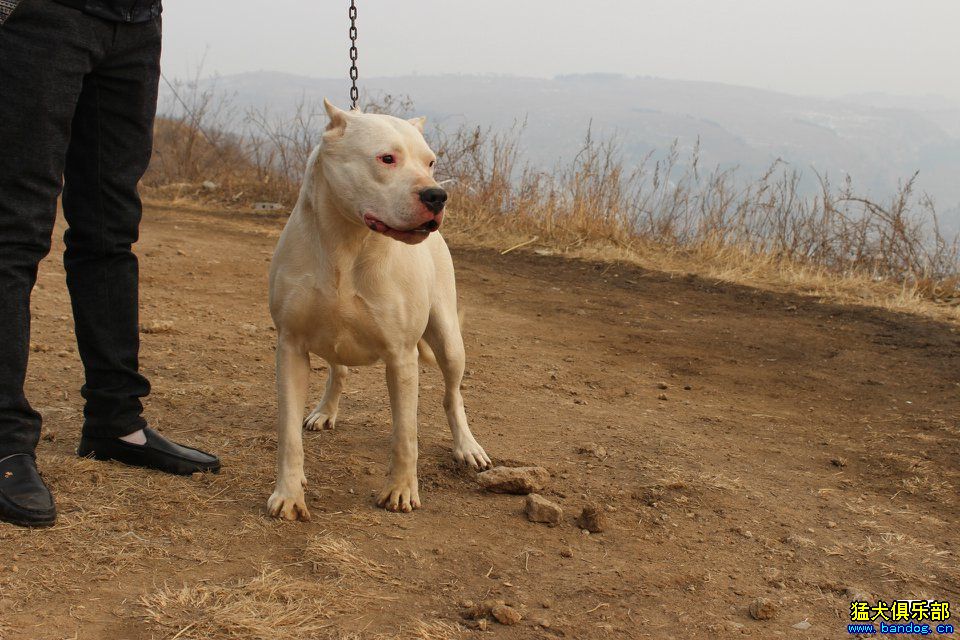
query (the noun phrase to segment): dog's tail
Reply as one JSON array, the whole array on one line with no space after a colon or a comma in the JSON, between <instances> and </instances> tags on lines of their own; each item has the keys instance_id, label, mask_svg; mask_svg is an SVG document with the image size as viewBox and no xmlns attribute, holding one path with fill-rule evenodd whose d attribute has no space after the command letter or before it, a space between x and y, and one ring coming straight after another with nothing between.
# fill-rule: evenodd
<instances>
[{"instance_id":1,"label":"dog's tail","mask_svg":"<svg viewBox=\"0 0 960 640\"><path fill-rule=\"evenodd\" d=\"M438 365L435 354L432 349L422 337L418 343L419 362L424 365L435 366Z\"/></svg>"},{"instance_id":2,"label":"dog's tail","mask_svg":"<svg viewBox=\"0 0 960 640\"><path fill-rule=\"evenodd\" d=\"M438 364L435 353L422 337L418 342L418 347L419 359L422 364L433 366L437 366ZM459 326L462 332L464 324L465 313L463 307L459 307L457 313Z\"/></svg>"}]
</instances>

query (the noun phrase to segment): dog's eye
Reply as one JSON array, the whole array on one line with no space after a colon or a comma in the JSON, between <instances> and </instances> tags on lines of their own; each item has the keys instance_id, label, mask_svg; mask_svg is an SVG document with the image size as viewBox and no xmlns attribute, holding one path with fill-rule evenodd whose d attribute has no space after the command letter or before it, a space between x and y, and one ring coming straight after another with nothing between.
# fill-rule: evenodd
<instances>
[{"instance_id":1,"label":"dog's eye","mask_svg":"<svg viewBox=\"0 0 960 640\"><path fill-rule=\"evenodd\" d=\"M391 154L386 154L379 157L380 161L387 165L394 164L396 161L395 156Z\"/></svg>"},{"instance_id":2,"label":"dog's eye","mask_svg":"<svg viewBox=\"0 0 960 640\"><path fill-rule=\"evenodd\" d=\"M429 167L434 167L436 162L435 160L431 160L429 164Z\"/></svg>"}]
</instances>

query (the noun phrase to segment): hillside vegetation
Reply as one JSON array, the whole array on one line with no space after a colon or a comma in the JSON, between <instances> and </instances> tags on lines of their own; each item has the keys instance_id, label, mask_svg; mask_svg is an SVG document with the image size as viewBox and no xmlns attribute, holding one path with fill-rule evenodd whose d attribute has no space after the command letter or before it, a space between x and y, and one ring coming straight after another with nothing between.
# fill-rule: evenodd
<instances>
[{"instance_id":1,"label":"hillside vegetation","mask_svg":"<svg viewBox=\"0 0 960 640\"><path fill-rule=\"evenodd\" d=\"M907 176L885 202L860 196L849 179L838 185L819 175L819 192L812 196L801 195L802 173L777 160L758 180L745 181L733 170L703 168L697 148L685 155L673 146L660 161L649 158L632 167L625 162L616 140L597 140L587 130L579 154L547 173L527 165L518 145L519 128L504 133L464 126L450 132L433 126L427 136L439 157L437 177L451 193L452 218L444 233L456 241L492 246L508 251L518 248L607 260L625 260L672 272L692 272L725 280L768 286L786 286L817 294L960 318L960 257L957 240L941 232L933 202L914 191L914 177ZM306 160L327 119L319 106L302 103L293 116L281 117L253 109L238 114L228 98L192 84L177 86L178 114L158 119L154 159L145 180L148 197L196 200L241 208L265 201L289 208L295 201ZM364 103L364 111L410 115L414 109L409 100L385 95Z\"/></svg>"}]
</instances>

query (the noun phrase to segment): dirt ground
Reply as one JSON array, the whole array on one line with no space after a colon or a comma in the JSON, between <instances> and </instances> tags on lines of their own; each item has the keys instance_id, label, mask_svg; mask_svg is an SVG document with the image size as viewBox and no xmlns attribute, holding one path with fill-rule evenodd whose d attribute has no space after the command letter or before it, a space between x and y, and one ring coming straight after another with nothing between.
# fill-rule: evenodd
<instances>
[{"instance_id":1,"label":"dirt ground","mask_svg":"<svg viewBox=\"0 0 960 640\"><path fill-rule=\"evenodd\" d=\"M143 368L154 384L145 415L166 435L220 453L225 468L218 476L179 478L75 458L81 418L80 370L57 245L44 266L34 297L34 331L28 395L46 419L38 459L61 509L57 527L39 532L0 526L0 637L5 639L436 638L844 638L853 597L945 599L960 611L960 499L960 340L955 327L915 317L616 265L454 246L468 357L464 396L473 431L497 464L545 466L553 475L545 496L564 507L563 523L553 527L526 521L522 497L486 493L451 461L438 371L421 374L420 479L424 508L412 514L390 514L372 505L387 462L389 411L382 366L359 370L349 379L336 430L305 433L310 523L283 523L264 516L275 463L274 334L266 305L266 271L283 218L150 206L138 246L142 272ZM463 617L470 604L499 598L524 615L515 627ZM586 535L573 521L587 503L600 504L609 519L605 532ZM747 610L758 596L774 602L774 618L754 621ZM318 399L325 376L317 359L310 390Z\"/></svg>"}]
</instances>

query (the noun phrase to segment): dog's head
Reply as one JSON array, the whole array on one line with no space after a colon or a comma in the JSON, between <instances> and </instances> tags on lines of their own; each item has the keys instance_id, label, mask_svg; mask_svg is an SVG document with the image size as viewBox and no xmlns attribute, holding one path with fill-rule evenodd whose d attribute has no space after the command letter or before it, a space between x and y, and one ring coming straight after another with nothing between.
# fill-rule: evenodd
<instances>
[{"instance_id":1,"label":"dog's head","mask_svg":"<svg viewBox=\"0 0 960 640\"><path fill-rule=\"evenodd\" d=\"M447 195L433 177L436 156L422 137L424 118L407 120L385 115L343 111L325 100L324 104L330 119L321 144L318 161L322 163L324 174L339 205L337 209L351 221L363 225L372 231L409 244L418 244L439 228L443 218Z\"/></svg>"}]
</instances>

